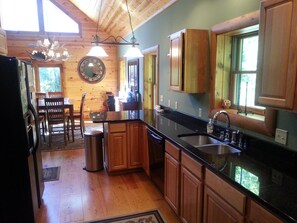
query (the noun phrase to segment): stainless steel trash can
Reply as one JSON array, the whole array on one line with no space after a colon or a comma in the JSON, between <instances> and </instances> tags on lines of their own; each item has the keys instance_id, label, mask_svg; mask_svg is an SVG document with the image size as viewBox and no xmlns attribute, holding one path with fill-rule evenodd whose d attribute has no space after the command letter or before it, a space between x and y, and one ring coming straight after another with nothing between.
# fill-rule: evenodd
<instances>
[{"instance_id":1,"label":"stainless steel trash can","mask_svg":"<svg viewBox=\"0 0 297 223\"><path fill-rule=\"evenodd\" d=\"M103 157L102 140L104 136L102 131L92 130L92 131L88 131L84 133L84 139L85 157L85 161L86 165L84 169L88 171L98 171L103 169Z\"/></svg>"}]
</instances>

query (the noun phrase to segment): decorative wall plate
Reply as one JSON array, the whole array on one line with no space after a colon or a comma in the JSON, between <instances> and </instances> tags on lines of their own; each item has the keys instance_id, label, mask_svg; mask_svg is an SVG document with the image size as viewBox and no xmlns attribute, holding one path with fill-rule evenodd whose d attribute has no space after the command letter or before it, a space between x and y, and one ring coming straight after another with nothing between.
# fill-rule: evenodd
<instances>
[{"instance_id":1,"label":"decorative wall plate","mask_svg":"<svg viewBox=\"0 0 297 223\"><path fill-rule=\"evenodd\" d=\"M90 56L86 56L81 59L78 65L78 72L82 80L83 80L89 83L96 83L102 81L103 77L104 78L106 71L104 63L99 58Z\"/></svg>"}]
</instances>

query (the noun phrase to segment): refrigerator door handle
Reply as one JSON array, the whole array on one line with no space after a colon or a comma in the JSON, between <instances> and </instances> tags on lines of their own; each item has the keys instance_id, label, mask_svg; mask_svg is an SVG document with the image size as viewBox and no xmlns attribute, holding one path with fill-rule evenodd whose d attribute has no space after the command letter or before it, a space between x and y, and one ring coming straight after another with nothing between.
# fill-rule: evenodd
<instances>
[{"instance_id":1,"label":"refrigerator door handle","mask_svg":"<svg viewBox=\"0 0 297 223\"><path fill-rule=\"evenodd\" d=\"M32 129L36 131L34 133L33 131L34 143L32 152L35 153L37 150L39 146L40 140L40 134L39 136L40 130L39 123L38 119L39 120L35 109L34 108L32 104L29 104L28 107L29 110L33 117L32 117L34 121L35 126L36 127Z\"/></svg>"}]
</instances>

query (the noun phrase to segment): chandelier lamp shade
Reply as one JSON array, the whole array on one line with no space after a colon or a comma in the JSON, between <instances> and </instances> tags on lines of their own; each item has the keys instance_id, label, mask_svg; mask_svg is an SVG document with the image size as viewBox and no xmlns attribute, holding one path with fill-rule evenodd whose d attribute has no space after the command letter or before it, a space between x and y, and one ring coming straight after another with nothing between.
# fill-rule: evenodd
<instances>
[{"instance_id":1,"label":"chandelier lamp shade","mask_svg":"<svg viewBox=\"0 0 297 223\"><path fill-rule=\"evenodd\" d=\"M129 18L130 28L131 26L132 37L129 41L124 38L120 36L114 37L116 36L110 36L104 39L105 40L100 40L100 38L97 33L98 33L99 23L100 14L103 0L101 0L97 25L96 35L92 37L95 39L91 42L94 46L91 49L87 55L87 56L104 57L108 56L104 49L99 45L129 45L131 46L128 50L124 55L124 57L143 57L143 55L137 46L140 44L138 43L137 42L132 25L131 17L128 5L127 0L125 0L126 4L126 6Z\"/></svg>"},{"instance_id":2,"label":"chandelier lamp shade","mask_svg":"<svg viewBox=\"0 0 297 223\"><path fill-rule=\"evenodd\" d=\"M43 40L39 40L34 44L30 44L28 45L34 48L31 53L30 51L29 54L30 58L33 60L41 61L45 62L54 61L67 61L70 57L70 55L68 51L64 46L64 45L59 43L59 41L53 39L47 38L46 38L42 41Z\"/></svg>"}]
</instances>

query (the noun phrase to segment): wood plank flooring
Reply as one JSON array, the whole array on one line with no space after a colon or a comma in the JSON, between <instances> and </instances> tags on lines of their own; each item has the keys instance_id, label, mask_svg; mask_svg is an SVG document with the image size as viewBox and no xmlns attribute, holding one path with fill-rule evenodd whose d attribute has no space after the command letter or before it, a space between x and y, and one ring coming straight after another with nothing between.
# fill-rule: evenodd
<instances>
[{"instance_id":1,"label":"wood plank flooring","mask_svg":"<svg viewBox=\"0 0 297 223\"><path fill-rule=\"evenodd\" d=\"M161 194L152 183L144 172L113 176L108 176L105 170L97 172L88 172L83 169L85 162L83 149L77 149L71 150L48 152L42 152L43 167L61 166L60 177L58 181L45 182L45 189L43 195L43 204L37 216L36 223L62 223L91 221L92 220L135 213L147 210L159 209L164 219L168 223L180 222L175 214L168 205Z\"/></svg>"}]
</instances>

